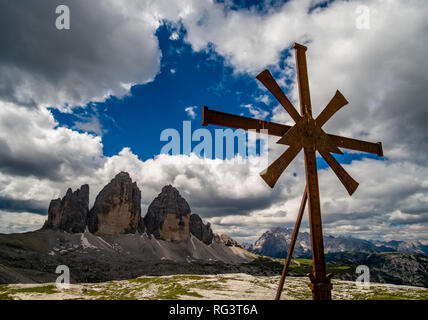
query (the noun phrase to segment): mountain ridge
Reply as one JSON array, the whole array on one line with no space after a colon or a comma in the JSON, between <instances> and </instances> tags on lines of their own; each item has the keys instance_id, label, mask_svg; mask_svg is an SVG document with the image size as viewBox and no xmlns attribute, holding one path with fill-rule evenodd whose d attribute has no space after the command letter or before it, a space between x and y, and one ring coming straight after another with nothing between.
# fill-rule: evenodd
<instances>
[{"instance_id":1,"label":"mountain ridge","mask_svg":"<svg viewBox=\"0 0 428 320\"><path fill-rule=\"evenodd\" d=\"M395 252L412 253L428 255L428 245L416 240L410 241L390 241L386 242L377 240L376 241L364 240L356 238L340 236L335 237L330 235L324 235L324 247L325 253L352 251L357 251L377 253L384 252ZM277 258L284 258L287 253L293 230L282 227L277 227L269 229L265 232L252 244L244 247L251 252L262 255ZM293 254L293 258L311 258L310 234L306 232L300 232L298 236Z\"/></svg>"}]
</instances>

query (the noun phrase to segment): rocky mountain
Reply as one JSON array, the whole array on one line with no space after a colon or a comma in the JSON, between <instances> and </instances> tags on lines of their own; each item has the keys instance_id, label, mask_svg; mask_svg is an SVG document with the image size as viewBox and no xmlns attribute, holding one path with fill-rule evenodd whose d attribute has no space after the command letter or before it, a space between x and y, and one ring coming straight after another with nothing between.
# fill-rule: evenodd
<instances>
[{"instance_id":1,"label":"rocky mountain","mask_svg":"<svg viewBox=\"0 0 428 320\"><path fill-rule=\"evenodd\" d=\"M169 185L163 188L161 193L155 198L149 206L146 216L143 219L149 233L154 235L158 239L173 241L183 241L189 239L190 235L189 223L191 210L186 200L182 198L177 189Z\"/></svg>"},{"instance_id":2,"label":"rocky mountain","mask_svg":"<svg viewBox=\"0 0 428 320\"><path fill-rule=\"evenodd\" d=\"M144 274L203 273L218 273L226 270L237 271L237 265L245 264L254 260L253 255L243 249L232 239L224 235L219 236L214 234L209 223L205 224L197 214L192 214L188 203L172 185L165 186L150 205L144 219L141 215L141 192L137 185L126 172L120 172L99 193L91 210L88 209L89 197L89 186L85 185L73 192L70 188L62 199L51 200L47 221L41 230L20 234L0 235L0 283L54 281L58 275L54 272L59 264L69 266L73 281L88 282L106 281L114 279L127 279Z\"/></svg>"},{"instance_id":3,"label":"rocky mountain","mask_svg":"<svg viewBox=\"0 0 428 320\"><path fill-rule=\"evenodd\" d=\"M326 254L326 261L335 263L355 266L364 265L368 267L370 271L370 281L375 282L396 284L418 286L428 288L428 256L423 254L396 252L368 253L369 252L337 252ZM359 274L353 273L339 275L339 278L346 280L355 280Z\"/></svg>"},{"instance_id":4,"label":"rocky mountain","mask_svg":"<svg viewBox=\"0 0 428 320\"><path fill-rule=\"evenodd\" d=\"M402 252L422 254L428 254L427 246L418 241L407 242L401 241L382 242L380 241L370 241L353 238L343 237L337 237L326 235L324 237L324 245L325 253L353 251L368 252L376 253L379 252ZM248 250L261 255L279 258L285 257L290 243L293 230L279 227L267 231L253 244L247 247ZM293 254L293 258L311 258L310 234L306 232L300 232L298 236Z\"/></svg>"},{"instance_id":5,"label":"rocky mountain","mask_svg":"<svg viewBox=\"0 0 428 320\"><path fill-rule=\"evenodd\" d=\"M89 202L89 185L84 185L79 189L74 192L70 189L68 189L65 196L61 199L55 199L50 202L48 213L48 220L44 223L43 229L65 230L66 232L75 233L83 232L86 228L89 210L88 208Z\"/></svg>"},{"instance_id":6,"label":"rocky mountain","mask_svg":"<svg viewBox=\"0 0 428 320\"><path fill-rule=\"evenodd\" d=\"M352 238L327 236L324 239L327 267L334 273L336 278L355 281L359 274L355 272L357 266L362 265L369 267L370 273L370 281L375 282L428 287L428 259L423 243L415 241L411 242L397 241L383 242L379 241L368 241ZM250 251L265 256L284 258L287 252L291 238L292 230L284 228L274 228L267 231L253 244L246 247ZM310 234L304 232L299 234L293 255L294 258L304 258L311 259L310 240ZM302 276L311 271L311 264L309 260L309 268L297 267L297 269L302 269ZM293 267L290 272L296 274ZM341 272L347 269L352 271Z\"/></svg>"},{"instance_id":7,"label":"rocky mountain","mask_svg":"<svg viewBox=\"0 0 428 320\"><path fill-rule=\"evenodd\" d=\"M101 235L108 235L134 233L144 231L144 224L141 215L141 193L135 181L134 183L127 172L121 172L114 177L109 184L106 185L97 196L93 208L89 211L88 223L89 231Z\"/></svg>"},{"instance_id":8,"label":"rocky mountain","mask_svg":"<svg viewBox=\"0 0 428 320\"><path fill-rule=\"evenodd\" d=\"M201 241L208 245L212 243L214 236L214 235L209 222L205 225L199 215L195 214L191 214L190 216L189 225L190 233L194 235L196 237ZM223 241L227 246L229 246L227 242ZM236 241L236 246L239 247L239 245Z\"/></svg>"},{"instance_id":9,"label":"rocky mountain","mask_svg":"<svg viewBox=\"0 0 428 320\"><path fill-rule=\"evenodd\" d=\"M236 241L228 236L228 235L223 234L219 236L218 235L214 236L217 237L215 238L222 242L227 246L233 247L237 247L242 248L240 244Z\"/></svg>"}]
</instances>

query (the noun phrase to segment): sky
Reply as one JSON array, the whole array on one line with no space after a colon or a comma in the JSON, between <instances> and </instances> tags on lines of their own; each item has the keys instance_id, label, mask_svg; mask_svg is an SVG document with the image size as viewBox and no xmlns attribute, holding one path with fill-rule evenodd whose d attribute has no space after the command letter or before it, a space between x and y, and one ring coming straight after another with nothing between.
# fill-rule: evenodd
<instances>
[{"instance_id":1,"label":"sky","mask_svg":"<svg viewBox=\"0 0 428 320\"><path fill-rule=\"evenodd\" d=\"M152 1L122 0L45 0L37 4L29 0L0 2L0 169L0 233L24 232L39 229L45 221L49 200L63 196L68 187L75 189L86 183L90 184L90 200L92 204L98 192L120 171L128 171L142 191L142 214L164 185L173 184L189 203L192 211L211 223L215 232L228 234L239 241L253 242L267 229L278 226L293 227L305 182L304 161L301 153L282 175L274 189L269 189L258 173L285 150L273 137L255 141L256 152L241 158L236 146L232 155L220 154L214 140L212 157L195 152L199 141L191 141L190 152L185 148L184 127L190 125L192 134L205 127L215 137L216 126L202 127L202 106L225 112L292 125L293 121L275 99L254 77L265 69L269 69L293 104L299 107L293 42L306 44L313 113L318 115L338 89L350 102L324 126L326 132L375 142L382 141L385 157L347 151L336 158L360 185L351 198L322 158L318 158L323 224L325 234L384 240L428 240L428 174L426 154L428 150L428 93L426 89L428 82L428 20L428 2L420 0L322 1L317 0L261 1L162 0ZM163 148L172 138L162 141L161 136L168 128L177 130L180 140L179 153L162 153ZM55 11L60 4L70 8L70 29L56 29L58 15ZM309 231L306 212L301 231Z\"/></svg>"}]
</instances>

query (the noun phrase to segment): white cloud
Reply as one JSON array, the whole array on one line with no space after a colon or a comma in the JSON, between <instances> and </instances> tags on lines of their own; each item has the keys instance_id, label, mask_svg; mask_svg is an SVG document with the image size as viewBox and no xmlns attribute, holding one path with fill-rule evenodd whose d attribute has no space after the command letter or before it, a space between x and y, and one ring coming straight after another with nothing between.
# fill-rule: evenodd
<instances>
[{"instance_id":1,"label":"white cloud","mask_svg":"<svg viewBox=\"0 0 428 320\"><path fill-rule=\"evenodd\" d=\"M172 32L169 38L169 39L174 41L179 39L179 33L175 31L173 32Z\"/></svg>"},{"instance_id":2,"label":"white cloud","mask_svg":"<svg viewBox=\"0 0 428 320\"><path fill-rule=\"evenodd\" d=\"M43 224L47 217L31 213L25 213L8 212L0 210L0 233L18 233L32 231L39 229Z\"/></svg>"},{"instance_id":3,"label":"white cloud","mask_svg":"<svg viewBox=\"0 0 428 320\"><path fill-rule=\"evenodd\" d=\"M255 98L257 99L254 99L258 102L261 102L267 105L270 104L270 100L269 96L265 94L266 95L261 95Z\"/></svg>"},{"instance_id":4,"label":"white cloud","mask_svg":"<svg viewBox=\"0 0 428 320\"><path fill-rule=\"evenodd\" d=\"M256 107L251 104L244 104L246 105L241 105L241 107L247 109L250 114L255 118L264 120L269 114L270 113L266 111L261 109L261 108Z\"/></svg>"},{"instance_id":5,"label":"white cloud","mask_svg":"<svg viewBox=\"0 0 428 320\"><path fill-rule=\"evenodd\" d=\"M102 149L101 138L85 133L81 133L58 125L50 111L44 108L31 109L0 101L0 142L2 151L0 155L0 166L3 174L9 174L19 176L31 176L56 180L62 180L68 176L67 180L72 180L75 174L88 174L95 165L99 165L102 158Z\"/></svg>"},{"instance_id":6,"label":"white cloud","mask_svg":"<svg viewBox=\"0 0 428 320\"><path fill-rule=\"evenodd\" d=\"M199 107L195 106L190 106L185 108L185 111L187 114L191 119L195 119L196 118L196 114L195 110Z\"/></svg>"}]
</instances>

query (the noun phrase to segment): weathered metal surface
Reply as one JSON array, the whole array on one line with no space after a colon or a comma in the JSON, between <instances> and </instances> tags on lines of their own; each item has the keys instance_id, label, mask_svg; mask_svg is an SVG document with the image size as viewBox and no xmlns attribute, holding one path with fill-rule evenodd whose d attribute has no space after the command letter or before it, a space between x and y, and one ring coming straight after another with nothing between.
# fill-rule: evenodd
<instances>
[{"instance_id":1,"label":"weathered metal surface","mask_svg":"<svg viewBox=\"0 0 428 320\"><path fill-rule=\"evenodd\" d=\"M309 220L312 256L313 275L314 281L310 281L313 283L320 284L327 282L323 240L321 213L319 193L319 189L315 151L305 150L304 154L305 158L306 180L308 192L308 198ZM314 300L319 300L323 298L321 292L313 291ZM314 290L318 290L320 286L313 286Z\"/></svg>"},{"instance_id":2,"label":"weathered metal surface","mask_svg":"<svg viewBox=\"0 0 428 320\"><path fill-rule=\"evenodd\" d=\"M266 128L268 134L281 137L277 143L289 145L288 149L265 170L259 174L272 189L282 173L302 149L304 150L306 181L306 186L292 238L277 293L276 300L280 297L285 278L291 258L304 210L306 201L308 202L312 255L313 273L308 275L311 281L310 286L314 300L331 300L331 280L332 274L326 275L323 240L322 225L316 154L317 150L329 165L347 190L351 196L359 185L344 169L331 154L331 152L342 154L341 147L357 151L373 153L383 157L382 144L353 139L325 133L321 127L339 110L348 103L344 96L338 91L317 118L313 119L306 59L306 47L297 43L293 45L296 50L296 64L300 103L300 115L285 95L268 70L263 71L257 77L276 98L290 115L296 123L293 127L281 124L234 115L203 108L203 118L201 123L205 126L210 124L239 129L259 131Z\"/></svg>"},{"instance_id":3,"label":"weathered metal surface","mask_svg":"<svg viewBox=\"0 0 428 320\"><path fill-rule=\"evenodd\" d=\"M287 150L267 168L267 169L260 173L260 175L267 184L272 188L274 187L277 181L283 172L288 166L291 162L298 154L302 148L300 145L296 144L295 145L289 146Z\"/></svg>"},{"instance_id":4,"label":"weathered metal surface","mask_svg":"<svg viewBox=\"0 0 428 320\"><path fill-rule=\"evenodd\" d=\"M268 130L268 135L278 136L282 137L291 127L286 125L281 124L267 121L250 118L237 115L230 114L210 109L205 105L203 108L203 119L202 123L205 127L209 124L214 125L227 127L237 129L250 130L254 130L258 132L263 129Z\"/></svg>"},{"instance_id":5,"label":"weathered metal surface","mask_svg":"<svg viewBox=\"0 0 428 320\"><path fill-rule=\"evenodd\" d=\"M303 216L307 200L307 188L305 187L298 214L292 236L290 242L289 247L286 258L285 257L284 265L282 273L276 295L275 300L279 300L280 299L285 280L291 260L298 234Z\"/></svg>"},{"instance_id":6,"label":"weathered metal surface","mask_svg":"<svg viewBox=\"0 0 428 320\"><path fill-rule=\"evenodd\" d=\"M322 127L335 113L343 107L348 104L348 102L345 97L341 94L339 90L337 90L335 95L330 101L328 104L322 111L316 119L315 122L316 122L318 126Z\"/></svg>"},{"instance_id":7,"label":"weathered metal surface","mask_svg":"<svg viewBox=\"0 0 428 320\"><path fill-rule=\"evenodd\" d=\"M342 183L350 195L352 196L352 195L358 187L359 184L353 179L337 161L328 151L323 149L318 150L322 156Z\"/></svg>"},{"instance_id":8,"label":"weathered metal surface","mask_svg":"<svg viewBox=\"0 0 428 320\"><path fill-rule=\"evenodd\" d=\"M285 95L282 90L274 79L271 74L268 70L265 70L259 74L256 78L271 92L289 114L296 123L300 120L301 117L297 111Z\"/></svg>"},{"instance_id":9,"label":"weathered metal surface","mask_svg":"<svg viewBox=\"0 0 428 320\"><path fill-rule=\"evenodd\" d=\"M327 283L323 239L322 226L321 211L319 195L319 189L315 148L305 146L304 150L306 181L308 197L309 220L312 254L313 277L314 281L311 280L312 283ZM294 47L296 50L296 65L300 100L301 114L307 116L305 117L312 120L312 111L308 76L306 58L306 52L307 48L301 45L295 44ZM323 300L327 298L320 290L318 285L311 287L314 300ZM310 129L305 132L309 139L314 139L315 129ZM324 135L319 142L322 142L326 135Z\"/></svg>"},{"instance_id":10,"label":"weathered metal surface","mask_svg":"<svg viewBox=\"0 0 428 320\"><path fill-rule=\"evenodd\" d=\"M228 127L236 129L250 130L254 130L258 132L262 129L267 129L269 135L281 137L291 128L291 126L247 117L235 115L214 110L204 107L203 110L203 118L202 125L206 126L210 124L213 125ZM379 156L383 156L382 144L379 142L375 143L339 136L332 134L327 134L330 139L335 143L337 147L363 152L376 154Z\"/></svg>"},{"instance_id":11,"label":"weathered metal surface","mask_svg":"<svg viewBox=\"0 0 428 320\"><path fill-rule=\"evenodd\" d=\"M294 144L298 144L304 148L317 149L322 148L331 152L339 154L343 154L342 152L333 142L310 115L307 114L299 120L294 126L287 131L281 139L276 143L290 145Z\"/></svg>"},{"instance_id":12,"label":"weathered metal surface","mask_svg":"<svg viewBox=\"0 0 428 320\"><path fill-rule=\"evenodd\" d=\"M292 46L295 48L296 64L297 78L299 86L299 93L301 113L303 115L308 114L312 116L312 109L310 96L309 89L309 82L307 69L306 56L307 47L296 43Z\"/></svg>"},{"instance_id":13,"label":"weathered metal surface","mask_svg":"<svg viewBox=\"0 0 428 320\"><path fill-rule=\"evenodd\" d=\"M344 148L356 151L364 152L376 154L381 157L383 156L383 151L381 142L374 143L350 138L329 134L329 137L335 142L338 147L343 148Z\"/></svg>"}]
</instances>

